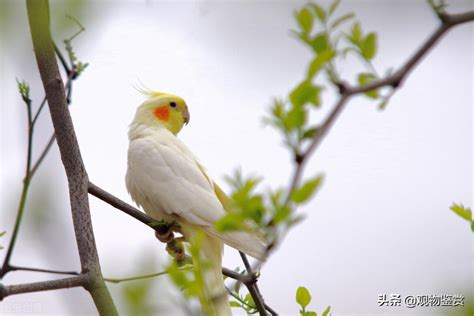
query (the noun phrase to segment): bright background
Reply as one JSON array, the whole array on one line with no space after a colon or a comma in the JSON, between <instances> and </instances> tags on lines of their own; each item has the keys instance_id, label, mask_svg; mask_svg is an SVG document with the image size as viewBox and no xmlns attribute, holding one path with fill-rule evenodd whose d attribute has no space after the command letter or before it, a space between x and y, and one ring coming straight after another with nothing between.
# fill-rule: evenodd
<instances>
[{"instance_id":1,"label":"bright background","mask_svg":"<svg viewBox=\"0 0 474 316\"><path fill-rule=\"evenodd\" d=\"M267 303L283 315L295 315L299 312L294 298L297 286L306 286L314 296L310 309L321 312L330 304L334 315L434 315L459 309L377 307L377 294L421 295L426 294L472 294L473 252L472 235L466 222L448 210L453 201L472 206L472 96L473 47L472 26L464 25L449 32L414 71L383 113L365 97L353 99L308 165L306 176L322 172L327 176L323 188L312 202L300 209L307 219L296 227L263 269L259 285ZM114 2L96 1L81 7L55 1L52 11L54 34L58 41L75 33L75 25L64 17L66 12L80 20L87 30L73 42L79 59L91 64L74 85L71 111L85 164L91 181L127 202L131 202L125 188L127 129L136 108L144 99L132 87L141 82L151 88L180 95L188 102L192 122L179 134L218 182L237 167L265 178L263 188L286 185L292 172L291 160L273 129L263 126L262 119L274 97L284 97L301 80L313 54L291 36L289 30L296 27L292 12L304 2L282 1L202 1L194 2L120 1ZM36 107L43 95L33 54L24 4L20 1L3 1L4 12L0 44L1 82L0 192L1 230L7 231L0 244L8 245L20 192L26 154L26 109L16 91L15 77L23 78L31 84ZM79 265L70 216L66 181L56 145L33 180L24 221L13 258L12 264L78 271ZM375 30L379 33L379 52L374 64L381 71L401 65L439 24L424 1L399 1L345 1L340 5L339 14L354 10L366 31ZM123 277L139 273L160 271L167 262L167 256L150 229L91 196L90 200L97 245L104 275L110 277ZM0 309L5 315L27 313L29 309L46 314L95 314L95 309L87 293L80 289L67 290L10 297L0 303ZM179 313L173 295L167 294L167 277L153 280L154 287L148 293L149 301L169 316ZM41 117L35 137L35 155L39 153L53 130L46 110ZM14 271L3 280L5 284L48 279L54 276ZM315 119L320 120L334 104L334 91L326 91L323 108ZM472 1L450 1L449 12L460 12L473 8ZM226 251L225 266L233 268L241 263L236 252L230 248ZM354 78L356 61L350 59L341 69L348 80ZM126 285L112 285L111 289L124 315L128 311L119 301Z\"/></svg>"}]
</instances>

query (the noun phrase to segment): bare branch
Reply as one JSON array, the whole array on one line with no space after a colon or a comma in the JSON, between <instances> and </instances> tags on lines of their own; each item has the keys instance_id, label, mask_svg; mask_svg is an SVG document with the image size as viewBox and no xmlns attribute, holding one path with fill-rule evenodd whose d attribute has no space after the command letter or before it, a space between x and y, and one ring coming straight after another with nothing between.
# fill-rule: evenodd
<instances>
[{"instance_id":1,"label":"bare branch","mask_svg":"<svg viewBox=\"0 0 474 316\"><path fill-rule=\"evenodd\" d=\"M23 271L34 272L49 273L53 274L70 275L80 275L80 273L75 271L63 271L47 269L37 268L18 266L14 265L10 265L10 271Z\"/></svg>"},{"instance_id":2,"label":"bare branch","mask_svg":"<svg viewBox=\"0 0 474 316\"><path fill-rule=\"evenodd\" d=\"M255 303L257 309L260 315L267 315L264 300L258 288L257 283L257 279L258 278L254 277L251 282L245 284L247 288ZM248 274L251 276L255 276L255 275L252 270L252 268L245 253L239 251L239 253L246 269Z\"/></svg>"},{"instance_id":3,"label":"bare branch","mask_svg":"<svg viewBox=\"0 0 474 316\"><path fill-rule=\"evenodd\" d=\"M132 217L138 220L146 225L151 227L150 225L157 221L155 220L139 210L102 189L91 182L89 182L88 188L88 192L94 196L109 204L115 208L120 210Z\"/></svg>"},{"instance_id":4,"label":"bare branch","mask_svg":"<svg viewBox=\"0 0 474 316\"><path fill-rule=\"evenodd\" d=\"M4 286L3 284L0 284L0 301L4 299L5 297L18 294L28 293L61 289L79 287L83 285L85 279L84 275L77 276L68 278L46 281L30 283L15 285Z\"/></svg>"}]
</instances>

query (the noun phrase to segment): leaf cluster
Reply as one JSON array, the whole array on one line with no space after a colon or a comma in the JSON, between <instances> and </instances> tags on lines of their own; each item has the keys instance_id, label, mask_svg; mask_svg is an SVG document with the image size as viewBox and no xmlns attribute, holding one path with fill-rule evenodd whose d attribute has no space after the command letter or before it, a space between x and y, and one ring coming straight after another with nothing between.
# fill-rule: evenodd
<instances>
[{"instance_id":1,"label":"leaf cluster","mask_svg":"<svg viewBox=\"0 0 474 316\"><path fill-rule=\"evenodd\" d=\"M244 178L240 170L236 170L233 176L225 178L232 188L231 199L231 210L219 220L215 224L217 229L222 232L240 230L246 230L262 232L270 243L277 237L276 233L282 229L286 230L302 220L304 216L295 214L294 210L298 206L308 202L314 195L321 186L323 179L323 175L318 175L308 180L291 192L283 189L261 191L257 188L262 179L250 176L251 177Z\"/></svg>"}]
</instances>

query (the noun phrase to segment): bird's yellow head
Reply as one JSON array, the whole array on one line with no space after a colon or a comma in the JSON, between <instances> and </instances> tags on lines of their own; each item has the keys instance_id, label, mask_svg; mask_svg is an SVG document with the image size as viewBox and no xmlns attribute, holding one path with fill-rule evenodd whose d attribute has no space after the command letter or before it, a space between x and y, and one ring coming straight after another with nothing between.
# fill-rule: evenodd
<instances>
[{"instance_id":1,"label":"bird's yellow head","mask_svg":"<svg viewBox=\"0 0 474 316\"><path fill-rule=\"evenodd\" d=\"M142 123L148 126L163 126L176 135L182 128L184 124L188 124L190 117L187 105L183 99L175 95L145 90L141 90L141 92L149 97L138 109L134 121Z\"/></svg>"}]
</instances>

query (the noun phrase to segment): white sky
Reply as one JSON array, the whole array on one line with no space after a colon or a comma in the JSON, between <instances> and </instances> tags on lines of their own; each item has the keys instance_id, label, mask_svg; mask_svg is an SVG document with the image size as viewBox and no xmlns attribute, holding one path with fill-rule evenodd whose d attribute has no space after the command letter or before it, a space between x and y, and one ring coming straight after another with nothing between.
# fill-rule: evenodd
<instances>
[{"instance_id":1,"label":"white sky","mask_svg":"<svg viewBox=\"0 0 474 316\"><path fill-rule=\"evenodd\" d=\"M327 176L323 188L312 202L298 210L308 218L290 233L282 246L264 267L259 284L266 301L282 315L295 315L298 311L294 298L297 286L306 286L314 296L310 308L321 312L330 304L334 315L433 315L450 309L378 307L376 295L396 293L407 295L468 293L472 283L472 235L466 222L448 210L453 201L472 206L472 26L462 26L451 31L414 71L383 113L366 98L356 98L351 102L308 165L307 177L322 172ZM264 187L286 185L292 172L291 161L274 130L262 126L261 120L273 98L285 96L303 77L312 54L291 36L289 30L296 26L291 12L300 4L288 1L181 2L124 1L95 4L95 12L71 12L63 7L52 13L54 26L63 23L64 12L75 15L88 29L75 41L77 56L91 65L75 84L71 111L85 164L91 181L126 201L131 202L124 185L127 144L127 127L143 98L131 87L141 81L151 88L178 94L186 100L191 112L191 122L180 135L219 183L239 165L246 172L265 176ZM36 102L42 97L31 46L25 9L21 2L12 2L14 26L7 27L1 42L1 185L0 189L1 217L0 230L11 232L23 174L26 141L25 108L16 92L15 77L24 78L32 84L32 96ZM28 208L13 259L13 264L73 270L79 267L68 207L66 182L56 145L33 182ZM379 52L374 64L380 71L399 66L437 26L437 21L424 1L345 1L338 12L356 11L364 30L378 30ZM149 229L92 197L91 203L96 239L104 275L112 277L128 276L138 270L143 257L156 257L156 265L148 268L148 272L160 271L167 259L163 245L157 243ZM10 297L0 304L0 311L6 312L17 306L33 306L45 314L94 314L92 302L82 289ZM50 120L46 111L41 119L35 141L37 154L51 132ZM51 276L16 272L8 274L5 284L45 279ZM226 250L225 265L230 268L241 265L237 253L230 248ZM450 12L472 9L471 1L450 1ZM353 59L341 69L350 80L356 70ZM331 108L335 97L327 92L321 116ZM120 286L110 285L111 292L118 297ZM168 284L165 278L157 278L156 284ZM157 302L163 294L163 289L157 289ZM8 235L0 243L7 246Z\"/></svg>"}]
</instances>

